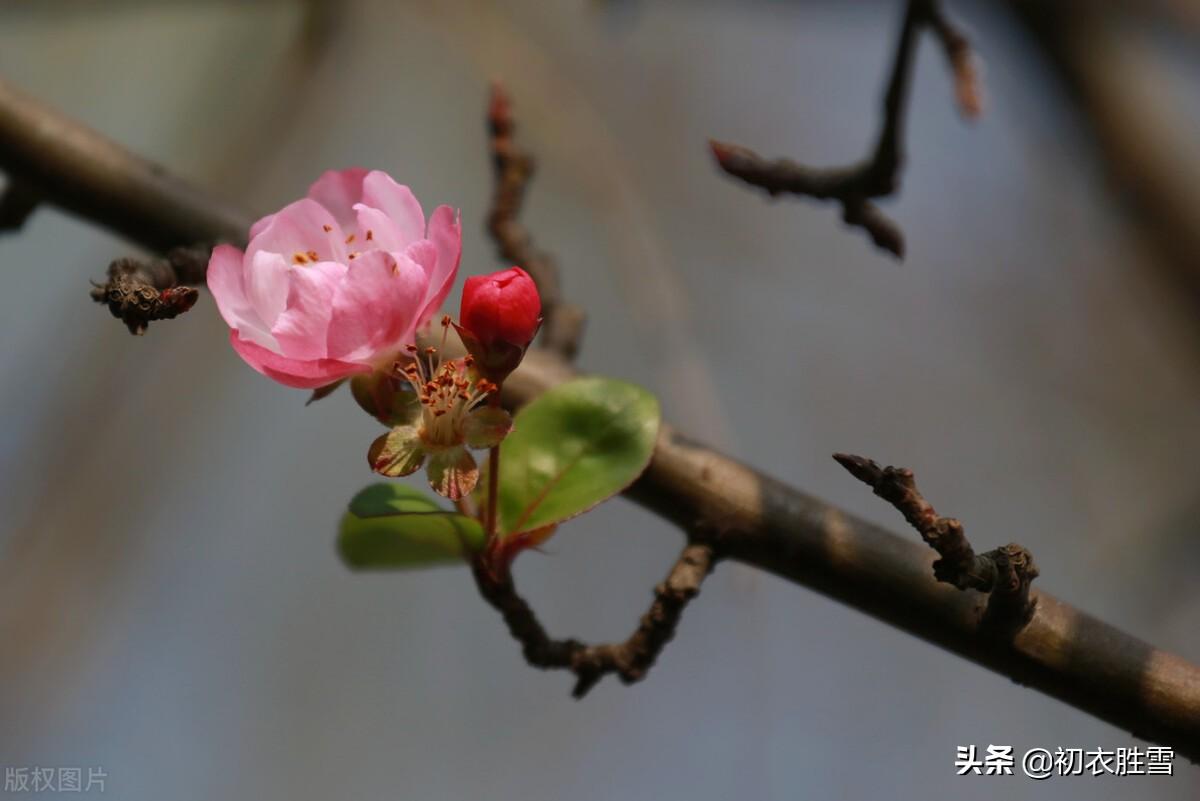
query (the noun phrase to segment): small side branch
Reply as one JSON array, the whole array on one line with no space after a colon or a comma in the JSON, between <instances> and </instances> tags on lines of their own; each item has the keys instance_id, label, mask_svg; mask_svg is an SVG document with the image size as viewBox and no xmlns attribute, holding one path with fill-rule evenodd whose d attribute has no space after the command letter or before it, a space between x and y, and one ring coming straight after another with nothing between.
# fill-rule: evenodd
<instances>
[{"instance_id":1,"label":"small side branch","mask_svg":"<svg viewBox=\"0 0 1200 801\"><path fill-rule=\"evenodd\" d=\"M909 468L882 467L872 460L863 457L838 453L833 458L858 479L872 487L875 494L892 504L941 557L933 565L935 578L963 590L972 589L990 594L983 622L1009 630L1020 628L1031 619L1037 602L1030 597L1030 584L1039 575L1031 553L1021 545L1011 544L978 555L966 537L962 523L956 519L939 516L917 488L913 472Z\"/></svg>"},{"instance_id":2,"label":"small side branch","mask_svg":"<svg viewBox=\"0 0 1200 801\"><path fill-rule=\"evenodd\" d=\"M714 567L715 557L710 545L689 544L683 551L665 580L655 588L655 599L632 635L624 643L588 645L574 639L559 640L551 639L526 601L517 593L509 569L491 570L481 561L472 567L481 596L500 612L512 635L522 646L524 657L530 665L544 669L567 669L577 677L572 696L581 699L607 674L615 674L627 685L642 680L653 665L665 645L673 637L687 603L698 594L701 583Z\"/></svg>"},{"instance_id":3,"label":"small side branch","mask_svg":"<svg viewBox=\"0 0 1200 801\"><path fill-rule=\"evenodd\" d=\"M966 38L946 17L937 0L909 0L883 105L883 121L880 135L871 157L862 163L840 168L819 169L807 167L789 159L765 159L750 149L732 144L710 140L710 148L720 168L727 173L765 191L773 197L784 193L837 201L842 207L842 218L847 224L864 229L877 246L903 259L905 245L902 230L874 204L872 199L892 195L899 185L899 172L903 162L903 119L910 91L913 60L917 35L921 26L929 26L941 42L955 76L957 103L966 117L976 117L982 109L982 94L976 61Z\"/></svg>"},{"instance_id":4,"label":"small side branch","mask_svg":"<svg viewBox=\"0 0 1200 801\"><path fill-rule=\"evenodd\" d=\"M210 251L207 247L173 248L164 257L146 260L123 258L110 262L105 283L92 285L91 296L94 301L107 305L112 315L125 323L132 335L143 335L151 321L171 319L189 310L195 303L199 294L195 286L204 283Z\"/></svg>"},{"instance_id":5,"label":"small side branch","mask_svg":"<svg viewBox=\"0 0 1200 801\"><path fill-rule=\"evenodd\" d=\"M585 323L585 314L581 308L564 300L561 289L558 268L550 255L536 248L529 232L519 219L525 191L536 167L533 157L517 148L513 136L515 125L512 115L510 99L503 87L497 83L492 86L487 117L490 150L494 164L495 185L488 217L488 231L495 242L501 258L526 270L536 282L542 300L544 321L541 336L541 345L571 360L577 354Z\"/></svg>"}]
</instances>

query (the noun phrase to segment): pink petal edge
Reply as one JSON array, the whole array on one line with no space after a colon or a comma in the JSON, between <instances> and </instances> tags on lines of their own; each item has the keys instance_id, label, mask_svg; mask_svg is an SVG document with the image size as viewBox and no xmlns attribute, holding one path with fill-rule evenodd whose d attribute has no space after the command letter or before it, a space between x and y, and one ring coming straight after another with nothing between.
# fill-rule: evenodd
<instances>
[{"instance_id":1,"label":"pink petal edge","mask_svg":"<svg viewBox=\"0 0 1200 801\"><path fill-rule=\"evenodd\" d=\"M230 341L234 349L253 369L278 382L294 388L314 389L352 375L370 373L373 369L368 365L350 363L332 359L302 360L289 359L272 352L252 342L240 338L236 331L231 331Z\"/></svg>"}]
</instances>

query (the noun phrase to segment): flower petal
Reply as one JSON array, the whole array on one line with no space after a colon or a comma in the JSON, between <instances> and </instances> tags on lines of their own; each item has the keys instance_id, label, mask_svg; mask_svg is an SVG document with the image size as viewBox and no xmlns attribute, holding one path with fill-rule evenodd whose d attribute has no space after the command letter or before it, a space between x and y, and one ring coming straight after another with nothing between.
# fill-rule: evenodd
<instances>
[{"instance_id":1,"label":"flower petal","mask_svg":"<svg viewBox=\"0 0 1200 801\"><path fill-rule=\"evenodd\" d=\"M353 207L362 200L363 180L368 173L367 169L355 167L343 170L329 170L322 174L309 188L307 197L321 204L337 221L344 230L353 230L355 218Z\"/></svg>"},{"instance_id":2,"label":"flower petal","mask_svg":"<svg viewBox=\"0 0 1200 801\"><path fill-rule=\"evenodd\" d=\"M438 248L433 246L433 242L426 239L418 239L405 249L403 254L417 263L425 273L425 282L431 282L438 270ZM431 302L431 297L436 294L432 283L426 283L425 295L421 300L420 312L416 316L416 328L425 325L442 306L442 300L435 303Z\"/></svg>"},{"instance_id":3,"label":"flower petal","mask_svg":"<svg viewBox=\"0 0 1200 801\"><path fill-rule=\"evenodd\" d=\"M367 363L394 358L398 349L411 340L421 299L426 292L427 280L421 268L404 255L371 250L351 262L346 275L334 294L332 314L328 330L327 355L332 358Z\"/></svg>"},{"instance_id":4,"label":"flower petal","mask_svg":"<svg viewBox=\"0 0 1200 801\"><path fill-rule=\"evenodd\" d=\"M436 265L430 276L429 290L420 318L423 323L437 314L453 285L460 265L462 248L462 237L461 218L459 212L446 204L437 208L430 219L427 238L435 246L437 253Z\"/></svg>"},{"instance_id":5,"label":"flower petal","mask_svg":"<svg viewBox=\"0 0 1200 801\"><path fill-rule=\"evenodd\" d=\"M213 248L207 272L207 283L222 317L231 328L240 332L242 336L272 350L278 350L278 345L247 297L243 281L243 252L231 245L223 244Z\"/></svg>"},{"instance_id":6,"label":"flower petal","mask_svg":"<svg viewBox=\"0 0 1200 801\"><path fill-rule=\"evenodd\" d=\"M402 252L406 249L404 237L391 218L379 209L360 203L354 206L358 230L356 248L364 251L381 250Z\"/></svg>"},{"instance_id":7,"label":"flower petal","mask_svg":"<svg viewBox=\"0 0 1200 801\"><path fill-rule=\"evenodd\" d=\"M319 359L327 357L327 334L332 312L334 295L348 269L345 265L333 262L320 262L315 264L292 268L288 273L289 287L286 309L280 314L270 332L280 345L280 352L291 358L302 359Z\"/></svg>"},{"instance_id":8,"label":"flower petal","mask_svg":"<svg viewBox=\"0 0 1200 801\"><path fill-rule=\"evenodd\" d=\"M371 368L364 365L331 359L301 360L287 358L239 336L238 331L231 331L231 343L236 352L253 368L262 374L287 386L306 389L314 389L351 375L369 372Z\"/></svg>"},{"instance_id":9,"label":"flower petal","mask_svg":"<svg viewBox=\"0 0 1200 801\"><path fill-rule=\"evenodd\" d=\"M260 320L268 327L273 326L278 317L286 309L288 293L288 265L281 254L260 251L247 257L243 278L247 298Z\"/></svg>"},{"instance_id":10,"label":"flower petal","mask_svg":"<svg viewBox=\"0 0 1200 801\"><path fill-rule=\"evenodd\" d=\"M461 446L430 454L427 471L431 488L440 495L456 501L470 494L477 484L479 471L474 458L466 449Z\"/></svg>"},{"instance_id":11,"label":"flower petal","mask_svg":"<svg viewBox=\"0 0 1200 801\"><path fill-rule=\"evenodd\" d=\"M251 240L255 237L270 224L276 213L271 213L260 218L250 228L248 236L248 240Z\"/></svg>"},{"instance_id":12,"label":"flower petal","mask_svg":"<svg viewBox=\"0 0 1200 801\"><path fill-rule=\"evenodd\" d=\"M513 428L512 416L504 408L486 406L469 413L464 421L463 430L466 443L470 448L480 449L498 446Z\"/></svg>"},{"instance_id":13,"label":"flower petal","mask_svg":"<svg viewBox=\"0 0 1200 801\"><path fill-rule=\"evenodd\" d=\"M372 171L364 177L362 201L365 205L379 209L394 222L405 246L413 241L424 238L425 232L425 218L420 204L408 187L397 183L386 173L379 171Z\"/></svg>"},{"instance_id":14,"label":"flower petal","mask_svg":"<svg viewBox=\"0 0 1200 801\"><path fill-rule=\"evenodd\" d=\"M375 472L390 477L400 477L409 475L417 471L424 462L426 454L416 425L407 425L396 427L376 439L369 448L368 461Z\"/></svg>"},{"instance_id":15,"label":"flower petal","mask_svg":"<svg viewBox=\"0 0 1200 801\"><path fill-rule=\"evenodd\" d=\"M260 251L281 254L288 265L324 261L345 262L347 255L342 227L334 216L318 202L306 197L290 204L274 215L250 241L246 254L252 258Z\"/></svg>"}]
</instances>

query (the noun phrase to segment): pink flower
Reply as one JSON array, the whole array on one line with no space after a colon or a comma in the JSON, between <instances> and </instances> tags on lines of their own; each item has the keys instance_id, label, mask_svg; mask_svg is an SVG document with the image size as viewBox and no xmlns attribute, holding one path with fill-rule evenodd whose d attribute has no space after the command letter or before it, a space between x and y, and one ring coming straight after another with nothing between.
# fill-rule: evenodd
<instances>
[{"instance_id":1,"label":"pink flower","mask_svg":"<svg viewBox=\"0 0 1200 801\"><path fill-rule=\"evenodd\" d=\"M461 257L461 226L456 211L445 205L436 208L427 227L422 208L408 187L400 185L384 172L353 169L325 172L310 188L307 196L260 220L250 229L250 241L245 253L228 244L215 247L208 268L208 284L223 318L230 325L233 349L253 368L288 387L313 388L390 365L414 339L416 331L438 311L453 283Z\"/></svg>"}]
</instances>

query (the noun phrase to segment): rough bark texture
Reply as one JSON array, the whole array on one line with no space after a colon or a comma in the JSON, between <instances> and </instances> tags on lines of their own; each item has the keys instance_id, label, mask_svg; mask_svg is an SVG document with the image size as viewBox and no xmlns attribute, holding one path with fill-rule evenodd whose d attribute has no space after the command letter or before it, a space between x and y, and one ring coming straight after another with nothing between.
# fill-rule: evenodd
<instances>
[{"instance_id":1,"label":"rough bark texture","mask_svg":"<svg viewBox=\"0 0 1200 801\"><path fill-rule=\"evenodd\" d=\"M625 685L640 681L654 664L666 643L673 637L685 607L698 593L702 582L714 566L713 550L707 545L688 544L665 580L655 587L653 604L642 617L634 633L623 643L588 645L574 639L556 640L549 637L530 606L516 591L507 566L498 571L490 571L482 561L473 565L473 571L481 596L500 612L512 636L522 644L523 655L530 665L544 669L567 669L576 675L576 682L572 695L582 699L606 674L616 674Z\"/></svg>"},{"instance_id":2,"label":"rough bark texture","mask_svg":"<svg viewBox=\"0 0 1200 801\"><path fill-rule=\"evenodd\" d=\"M957 519L940 516L917 489L913 472L907 468L881 467L871 459L847 454L834 454L834 459L857 478L872 487L875 494L892 504L941 557L933 565L934 578L963 590L972 589L989 594L983 622L1000 630L1014 631L1027 623L1033 614L1036 603L1030 596L1031 583L1039 574L1029 551L1015 542L982 554L976 553L965 534L963 524Z\"/></svg>"}]
</instances>

